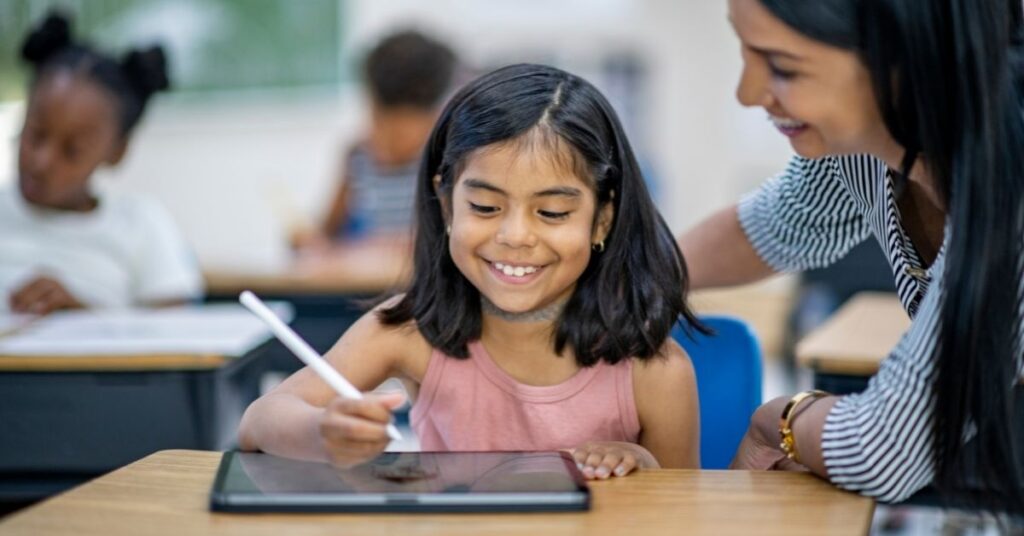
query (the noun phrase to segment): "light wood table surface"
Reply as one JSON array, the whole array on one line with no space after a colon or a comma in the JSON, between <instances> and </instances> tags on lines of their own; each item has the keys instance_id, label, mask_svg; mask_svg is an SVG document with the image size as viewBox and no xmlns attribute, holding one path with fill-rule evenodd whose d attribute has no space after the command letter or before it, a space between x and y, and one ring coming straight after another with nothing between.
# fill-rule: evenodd
<instances>
[{"instance_id":1,"label":"light wood table surface","mask_svg":"<svg viewBox=\"0 0 1024 536\"><path fill-rule=\"evenodd\" d=\"M214 269L203 270L208 294L213 295L232 295L246 289L265 294L377 294L398 288L409 280L411 272L411 245L405 241L387 240L377 240L340 245L324 251L299 255L284 269L269 271L253 271Z\"/></svg>"},{"instance_id":2,"label":"light wood table surface","mask_svg":"<svg viewBox=\"0 0 1024 536\"><path fill-rule=\"evenodd\" d=\"M157 354L148 355L110 356L106 355L84 356L36 356L0 355L0 372L133 372L175 370L210 370L218 368L237 358L214 354L185 354L179 355Z\"/></svg>"},{"instance_id":3,"label":"light wood table surface","mask_svg":"<svg viewBox=\"0 0 1024 536\"><path fill-rule=\"evenodd\" d=\"M890 352L910 325L910 320L895 294L885 293L859 293L849 300L824 324L810 333L797 344L796 351L797 362L820 373L863 376L870 376L876 372L880 363Z\"/></svg>"},{"instance_id":4,"label":"light wood table surface","mask_svg":"<svg viewBox=\"0 0 1024 536\"><path fill-rule=\"evenodd\" d=\"M592 484L592 511L584 513L470 514L246 514L209 512L208 495L221 454L213 451L161 451L0 521L0 534L40 536L66 534L83 536L160 535L228 535L251 536L366 534L397 536L436 534L528 534L532 536L563 534L598 536L609 534L751 534L778 535L867 534L874 509L873 500L841 491L808 474L777 472L654 470Z\"/></svg>"}]
</instances>

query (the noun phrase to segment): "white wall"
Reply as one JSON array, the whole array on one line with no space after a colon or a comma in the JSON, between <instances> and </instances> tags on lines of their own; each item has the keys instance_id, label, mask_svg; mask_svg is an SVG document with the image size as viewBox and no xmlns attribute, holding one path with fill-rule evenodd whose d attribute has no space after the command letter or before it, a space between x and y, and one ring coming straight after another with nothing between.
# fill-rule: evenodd
<instances>
[{"instance_id":1,"label":"white wall","mask_svg":"<svg viewBox=\"0 0 1024 536\"><path fill-rule=\"evenodd\" d=\"M340 147L344 147L358 129L362 107L357 96L318 91L298 94L262 94L228 97L202 102L179 101L157 108L137 134L129 157L109 178L129 189L154 192L166 203L177 218L204 266L259 271L281 267L288 260L287 228L320 213L329 198Z\"/></svg>"},{"instance_id":2,"label":"white wall","mask_svg":"<svg viewBox=\"0 0 1024 536\"><path fill-rule=\"evenodd\" d=\"M484 65L496 59L552 57L572 70L576 64L584 71L604 51L629 48L645 58L649 79L643 116L638 123L651 163L661 180L661 206L672 228L682 230L715 209L729 203L783 165L790 153L787 142L767 123L761 110L742 110L733 97L739 70L739 50L727 21L725 0L520 0L514 3L496 0L351 0L343 11L349 31L347 46L363 48L390 27L414 25L436 32L454 44L469 61ZM356 136L365 112L359 92L351 88L341 91L258 92L214 96L167 97L157 101L138 132L126 162L103 178L123 188L153 192L161 197L175 215L205 266L266 270L286 263L285 230L294 213L320 214L327 202L340 147ZM11 140L20 124L20 108L0 107L0 139ZM15 166L11 141L0 147L0 169L9 173Z\"/></svg>"},{"instance_id":3,"label":"white wall","mask_svg":"<svg viewBox=\"0 0 1024 536\"><path fill-rule=\"evenodd\" d=\"M530 60L541 50L557 49L557 60L585 69L589 60L617 47L636 50L646 59L650 80L644 137L665 197L661 207L673 229L684 230L714 209L727 204L782 167L791 153L787 141L769 124L762 110L744 110L735 102L734 91L740 68L739 45L727 21L726 0L529 0L513 2L494 0L392 0L387 2L358 0L350 2L348 12L357 23L350 42L362 45L392 27L413 24L437 32L454 43L471 62L484 63L495 57L513 57L517 53Z\"/></svg>"}]
</instances>

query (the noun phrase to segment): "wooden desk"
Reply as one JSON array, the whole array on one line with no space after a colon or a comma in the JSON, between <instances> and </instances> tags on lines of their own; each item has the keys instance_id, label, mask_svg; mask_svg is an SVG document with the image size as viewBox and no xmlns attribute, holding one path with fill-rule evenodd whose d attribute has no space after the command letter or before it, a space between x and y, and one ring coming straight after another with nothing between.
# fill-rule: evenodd
<instances>
[{"instance_id":1,"label":"wooden desk","mask_svg":"<svg viewBox=\"0 0 1024 536\"><path fill-rule=\"evenodd\" d=\"M910 319L895 295L884 293L861 293L850 299L824 324L813 331L797 344L796 357L799 364L823 373L868 376L876 372L880 363L895 346L910 325Z\"/></svg>"},{"instance_id":2,"label":"wooden desk","mask_svg":"<svg viewBox=\"0 0 1024 536\"><path fill-rule=\"evenodd\" d=\"M327 352L347 329L364 314L369 303L379 296L400 289L408 282L411 272L411 246L407 241L390 238L343 244L319 253L299 255L286 269L270 272L253 272L214 270L204 271L207 289L207 300L211 302L236 301L241 290L250 289L265 299L287 301L293 305L295 314L291 327L321 354ZM290 374L302 366L300 361L280 347L272 352L269 369Z\"/></svg>"},{"instance_id":3,"label":"wooden desk","mask_svg":"<svg viewBox=\"0 0 1024 536\"><path fill-rule=\"evenodd\" d=\"M404 285L409 279L411 271L411 246L403 241L385 240L352 243L336 246L329 250L297 256L293 262L283 269L267 272L214 269L203 271L208 293L215 296L236 296L242 290L249 289L258 293L274 295L320 294L372 295L389 291Z\"/></svg>"},{"instance_id":4,"label":"wooden desk","mask_svg":"<svg viewBox=\"0 0 1024 536\"><path fill-rule=\"evenodd\" d=\"M843 394L862 391L867 385L868 380L878 369L879 365L895 346L910 325L910 320L896 296L888 293L860 293L849 300L826 322L802 339L796 346L796 363L813 369L815 387L837 394Z\"/></svg>"},{"instance_id":5,"label":"wooden desk","mask_svg":"<svg viewBox=\"0 0 1024 536\"><path fill-rule=\"evenodd\" d=\"M0 355L0 372L111 372L178 370L210 370L223 366L234 358L211 354L180 355L166 354L157 355L107 356L102 355L88 356L12 356Z\"/></svg>"},{"instance_id":6,"label":"wooden desk","mask_svg":"<svg viewBox=\"0 0 1024 536\"><path fill-rule=\"evenodd\" d=\"M44 498L158 450L170 448L224 449L235 444L235 430L245 408L259 395L259 381L267 365L269 341L249 350L241 358L212 355L94 356L90 357L0 356L0 462L0 503L19 504Z\"/></svg>"},{"instance_id":7,"label":"wooden desk","mask_svg":"<svg viewBox=\"0 0 1024 536\"><path fill-rule=\"evenodd\" d=\"M592 484L592 510L586 513L528 514L230 514L209 512L208 495L221 453L196 451L163 451L11 516L0 522L0 532L8 536L69 534L103 536L137 534L267 536L321 534L378 534L388 536L439 534L528 534L535 536L558 534L597 536L608 534L777 534L789 536L803 534L867 534L875 505L870 499L838 490L809 474L771 472L655 470Z\"/></svg>"}]
</instances>

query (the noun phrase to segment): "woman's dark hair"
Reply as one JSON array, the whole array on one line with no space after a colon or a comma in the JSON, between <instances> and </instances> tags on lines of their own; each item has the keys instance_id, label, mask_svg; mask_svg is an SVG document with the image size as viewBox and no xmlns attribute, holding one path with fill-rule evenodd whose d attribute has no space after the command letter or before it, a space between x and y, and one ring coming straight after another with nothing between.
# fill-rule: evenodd
<instances>
[{"instance_id":1,"label":"woman's dark hair","mask_svg":"<svg viewBox=\"0 0 1024 536\"><path fill-rule=\"evenodd\" d=\"M364 73L367 84L374 98L385 107L408 106L421 109L432 109L439 104L451 87L457 63L456 55L448 46L415 30L403 30L387 36L370 51L364 63Z\"/></svg>"},{"instance_id":2,"label":"woman's dark hair","mask_svg":"<svg viewBox=\"0 0 1024 536\"><path fill-rule=\"evenodd\" d=\"M158 46L130 51L119 61L97 51L85 44L73 42L68 19L58 14L49 14L41 25L31 32L22 45L21 57L34 67L32 83L33 88L40 78L59 70L69 70L87 77L111 93L118 103L120 112L119 123L122 136L127 136L140 119L150 97L156 92L169 87L165 56L162 48Z\"/></svg>"},{"instance_id":3,"label":"woman's dark hair","mask_svg":"<svg viewBox=\"0 0 1024 536\"><path fill-rule=\"evenodd\" d=\"M918 156L924 160L947 207L949 225L939 337L935 357L933 441L937 488L949 497L955 496L988 508L1024 512L1019 442L1012 435L1024 415L1014 415L1014 393L1022 342L1017 338L1022 320L1021 287L1024 276L1024 94L1024 32L1021 0L760 0L767 9L797 31L828 44L856 51L870 72L882 116L889 131L906 151L900 171L905 178ZM965 448L964 437L972 427L976 428L972 448ZM984 492L971 498L962 493L980 484Z\"/></svg>"},{"instance_id":4,"label":"woman's dark hair","mask_svg":"<svg viewBox=\"0 0 1024 536\"><path fill-rule=\"evenodd\" d=\"M523 64L502 68L481 77L459 91L445 107L428 140L419 173L416 200L417 223L414 256L414 274L411 287L399 303L379 313L383 323L394 325L413 320L431 345L454 357L467 357L467 343L481 337L480 292L462 275L450 257L441 195L449 205L459 171L475 151L494 144L519 141L537 133L549 147L569 147L575 166L583 169L596 193L599 207L613 202L615 215L603 252L594 252L558 322L554 342L558 354L569 345L581 366L591 366L602 360L612 364L631 356L647 358L657 354L681 314L687 326L702 329L684 301L687 279L685 263L669 229L652 202L637 163L613 109L597 89L579 77L551 67ZM434 178L441 181L435 193Z\"/></svg>"}]
</instances>

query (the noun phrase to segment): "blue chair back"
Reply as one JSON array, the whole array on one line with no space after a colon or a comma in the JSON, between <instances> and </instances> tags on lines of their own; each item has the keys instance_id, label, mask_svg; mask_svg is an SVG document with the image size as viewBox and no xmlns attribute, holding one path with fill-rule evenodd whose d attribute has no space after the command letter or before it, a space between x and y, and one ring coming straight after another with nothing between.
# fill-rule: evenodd
<instances>
[{"instance_id":1,"label":"blue chair back","mask_svg":"<svg viewBox=\"0 0 1024 536\"><path fill-rule=\"evenodd\" d=\"M677 324L671 335L688 353L694 366L699 395L701 430L700 452L702 469L724 469L728 467L749 424L750 418L762 401L762 365L760 349L755 335L746 323L730 316L701 316L702 321L716 333L710 336L694 333L693 339Z\"/></svg>"}]
</instances>

